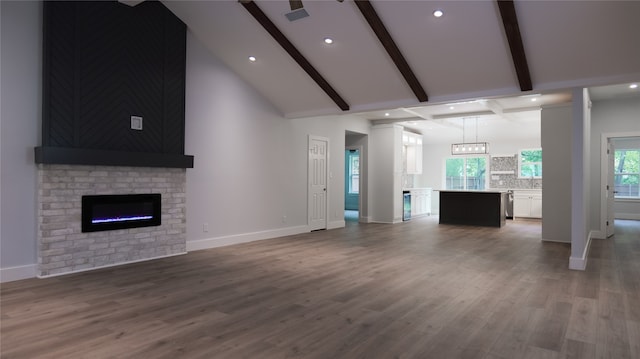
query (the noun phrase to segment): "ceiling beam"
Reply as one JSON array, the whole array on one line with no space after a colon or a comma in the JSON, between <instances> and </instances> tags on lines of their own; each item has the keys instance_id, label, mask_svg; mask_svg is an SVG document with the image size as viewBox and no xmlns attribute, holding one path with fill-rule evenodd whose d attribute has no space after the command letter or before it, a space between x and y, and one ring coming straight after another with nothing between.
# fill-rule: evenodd
<instances>
[{"instance_id":1,"label":"ceiling beam","mask_svg":"<svg viewBox=\"0 0 640 359\"><path fill-rule=\"evenodd\" d=\"M532 90L532 83L523 44L513 0L496 0L499 8L503 24L509 45L514 65L520 86L522 92Z\"/></svg>"},{"instance_id":2,"label":"ceiling beam","mask_svg":"<svg viewBox=\"0 0 640 359\"><path fill-rule=\"evenodd\" d=\"M437 114L432 116L434 120L449 119L468 117L476 117L483 116L494 115L494 112L490 110L489 110L484 111L465 112L461 113L441 114Z\"/></svg>"},{"instance_id":3,"label":"ceiling beam","mask_svg":"<svg viewBox=\"0 0 640 359\"><path fill-rule=\"evenodd\" d=\"M428 101L428 96L397 46L379 17L372 5L368 0L356 0L355 3L360 11L367 21L381 43L412 90L419 101L424 102Z\"/></svg>"},{"instance_id":4,"label":"ceiling beam","mask_svg":"<svg viewBox=\"0 0 640 359\"><path fill-rule=\"evenodd\" d=\"M263 27L283 48L299 65L320 87L336 104L339 108L345 111L349 111L349 106L346 102L297 49L253 1L239 0L242 5Z\"/></svg>"}]
</instances>

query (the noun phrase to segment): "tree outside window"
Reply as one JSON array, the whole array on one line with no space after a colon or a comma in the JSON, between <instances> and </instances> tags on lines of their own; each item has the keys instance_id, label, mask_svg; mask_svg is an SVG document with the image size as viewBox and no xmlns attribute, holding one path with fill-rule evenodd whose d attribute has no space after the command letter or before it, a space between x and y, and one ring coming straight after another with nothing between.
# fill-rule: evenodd
<instances>
[{"instance_id":1,"label":"tree outside window","mask_svg":"<svg viewBox=\"0 0 640 359\"><path fill-rule=\"evenodd\" d=\"M445 174L446 172L445 185L446 189L459 190L483 190L486 186L486 165L487 161L486 157L457 157L446 159L445 166Z\"/></svg>"},{"instance_id":2,"label":"tree outside window","mask_svg":"<svg viewBox=\"0 0 640 359\"><path fill-rule=\"evenodd\" d=\"M519 151L519 159L518 163L519 173L519 177L534 178L542 178L542 148L537 149L523 149Z\"/></svg>"},{"instance_id":3,"label":"tree outside window","mask_svg":"<svg viewBox=\"0 0 640 359\"><path fill-rule=\"evenodd\" d=\"M640 198L640 149L619 149L615 150L614 189L616 198Z\"/></svg>"}]
</instances>

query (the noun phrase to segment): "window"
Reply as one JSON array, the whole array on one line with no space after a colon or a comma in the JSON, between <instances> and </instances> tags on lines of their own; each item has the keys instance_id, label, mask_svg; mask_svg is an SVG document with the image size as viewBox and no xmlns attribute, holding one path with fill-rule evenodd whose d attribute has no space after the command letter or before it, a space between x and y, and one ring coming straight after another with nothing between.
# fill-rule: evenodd
<instances>
[{"instance_id":1,"label":"window","mask_svg":"<svg viewBox=\"0 0 640 359\"><path fill-rule=\"evenodd\" d=\"M486 183L486 169L487 157L457 157L446 159L445 166L446 180L445 189L462 190L481 190L485 189Z\"/></svg>"},{"instance_id":2,"label":"window","mask_svg":"<svg viewBox=\"0 0 640 359\"><path fill-rule=\"evenodd\" d=\"M348 160L348 194L359 194L359 156L358 151L354 151L349 153Z\"/></svg>"},{"instance_id":3,"label":"window","mask_svg":"<svg viewBox=\"0 0 640 359\"><path fill-rule=\"evenodd\" d=\"M523 149L519 151L518 162L518 177L535 178L542 178L542 151L541 147L536 149Z\"/></svg>"},{"instance_id":4,"label":"window","mask_svg":"<svg viewBox=\"0 0 640 359\"><path fill-rule=\"evenodd\" d=\"M619 149L615 150L614 177L614 189L616 198L640 198L640 149Z\"/></svg>"}]
</instances>

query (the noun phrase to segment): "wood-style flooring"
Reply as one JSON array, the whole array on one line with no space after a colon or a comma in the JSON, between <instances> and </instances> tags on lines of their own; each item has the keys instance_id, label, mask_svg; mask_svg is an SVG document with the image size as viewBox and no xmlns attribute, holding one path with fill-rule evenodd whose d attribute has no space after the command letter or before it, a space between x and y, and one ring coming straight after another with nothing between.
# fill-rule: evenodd
<instances>
[{"instance_id":1,"label":"wood-style flooring","mask_svg":"<svg viewBox=\"0 0 640 359\"><path fill-rule=\"evenodd\" d=\"M510 220L504 228L489 228L439 225L436 217L423 217L400 224L350 224L345 228L311 233L194 252L181 256L46 279L30 279L2 284L0 293L1 315L1 358L406 358L640 358L640 221L617 221L615 237L592 242L587 271L568 271L569 244L541 242L541 222Z\"/></svg>"}]
</instances>

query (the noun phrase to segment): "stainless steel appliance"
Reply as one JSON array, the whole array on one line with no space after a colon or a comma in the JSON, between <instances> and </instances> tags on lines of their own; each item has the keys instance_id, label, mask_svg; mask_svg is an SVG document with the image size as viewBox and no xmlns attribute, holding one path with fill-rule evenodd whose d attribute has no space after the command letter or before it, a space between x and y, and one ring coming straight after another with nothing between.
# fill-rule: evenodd
<instances>
[{"instance_id":1,"label":"stainless steel appliance","mask_svg":"<svg viewBox=\"0 0 640 359\"><path fill-rule=\"evenodd\" d=\"M410 191L403 191L403 221L407 221L411 219L411 196Z\"/></svg>"},{"instance_id":2,"label":"stainless steel appliance","mask_svg":"<svg viewBox=\"0 0 640 359\"><path fill-rule=\"evenodd\" d=\"M507 199L505 205L505 217L508 219L513 219L513 212L514 194L513 190L508 190L507 193Z\"/></svg>"}]
</instances>

